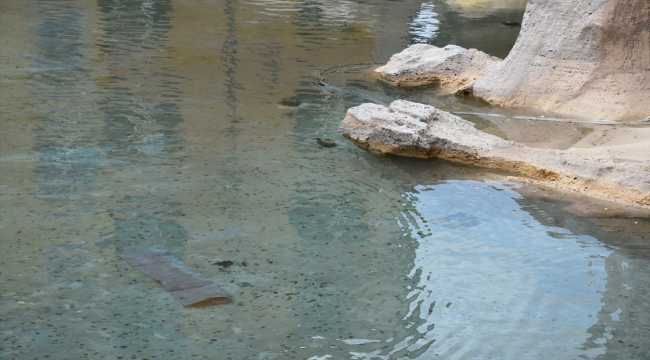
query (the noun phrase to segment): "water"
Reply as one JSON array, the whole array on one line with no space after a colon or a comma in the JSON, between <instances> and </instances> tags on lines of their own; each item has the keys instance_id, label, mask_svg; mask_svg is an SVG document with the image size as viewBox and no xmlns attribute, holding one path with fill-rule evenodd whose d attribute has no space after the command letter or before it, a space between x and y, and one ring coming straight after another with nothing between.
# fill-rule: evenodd
<instances>
[{"instance_id":1,"label":"water","mask_svg":"<svg viewBox=\"0 0 650 360\"><path fill-rule=\"evenodd\" d=\"M524 2L412 1L190 1L62 0L58 1L5 1L1 6L2 46L1 217L1 357L20 359L126 358L151 359L448 359L649 358L650 270L649 221L622 213L616 217L582 218L562 210L568 205L551 192L510 183L502 174L442 162L372 156L339 137L337 128L347 109L366 101L390 102L395 97L422 101L456 112L507 112L468 101L438 96L435 87L424 91L395 90L374 81L369 70L414 41L475 47L497 56L505 57L519 29L503 26L501 20L521 20ZM121 260L116 253L154 246L162 246L231 293L233 304L198 309L182 308L163 288ZM503 128L489 117L467 116L497 134ZM324 148L315 143L315 137L336 141L336 148ZM290 96L302 103L294 109L277 103ZM228 259L234 263L228 268L215 264Z\"/></svg>"}]
</instances>

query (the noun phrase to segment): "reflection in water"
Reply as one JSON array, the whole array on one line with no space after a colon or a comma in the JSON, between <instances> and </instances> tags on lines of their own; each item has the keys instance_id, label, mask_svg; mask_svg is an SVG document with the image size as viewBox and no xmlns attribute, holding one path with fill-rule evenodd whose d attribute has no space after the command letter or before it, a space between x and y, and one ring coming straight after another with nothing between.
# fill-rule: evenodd
<instances>
[{"instance_id":1,"label":"reflection in water","mask_svg":"<svg viewBox=\"0 0 650 360\"><path fill-rule=\"evenodd\" d=\"M230 110L229 119L232 120L236 118L238 101L235 92L237 90L242 91L246 89L236 80L236 70L238 66L239 60L236 55L238 42L236 35L236 30L235 26L236 20L236 10L234 6L235 0L226 0L224 11L227 20L226 27L227 35L221 49L222 56L220 60L225 64L225 79L224 83L227 90L227 95L225 102Z\"/></svg>"},{"instance_id":2,"label":"reflection in water","mask_svg":"<svg viewBox=\"0 0 650 360\"><path fill-rule=\"evenodd\" d=\"M438 353L442 358L548 358L554 355L648 357L649 278L646 241L632 252L622 240L613 247L607 231L563 221L565 213L547 211L541 199L518 196L504 185L479 181L500 176L435 160L425 161L371 155L343 140L336 130L347 109L367 100L389 102L396 98L430 101L469 112L478 111L473 103L458 103L426 93L383 87L372 78L371 64L384 61L415 38L438 45L476 45L489 52L507 54L519 30L500 25L505 16L522 16L522 9L503 8L476 21L457 13L444 0L292 1L226 0L221 2L97 0L10 2L2 11L3 55L13 66L2 65L2 122L0 251L8 255L1 261L0 312L3 328L2 358L36 358L291 359L427 359ZM158 285L118 258L117 252L160 245L234 295L233 304L202 309L183 308ZM281 98L296 97L302 106L294 108L277 106ZM309 80L319 73L332 86L315 86ZM315 138L331 139L336 147L320 147ZM20 31L4 25L9 18ZM8 93L19 105L3 100Z\"/></svg>"},{"instance_id":3,"label":"reflection in water","mask_svg":"<svg viewBox=\"0 0 650 360\"><path fill-rule=\"evenodd\" d=\"M519 33L519 27L511 27L503 25L502 21L512 21L521 23L527 0L440 0L435 3L439 22L439 34L431 44L439 47L443 47L450 44L457 45L468 49L474 48L500 58L505 58L508 54Z\"/></svg>"},{"instance_id":4,"label":"reflection in water","mask_svg":"<svg viewBox=\"0 0 650 360\"><path fill-rule=\"evenodd\" d=\"M409 32L412 38L412 43L428 43L434 39L438 32L438 26L439 22L436 18L438 14L434 10L434 4L429 2L422 4L420 10L411 23L410 26Z\"/></svg>"},{"instance_id":5,"label":"reflection in water","mask_svg":"<svg viewBox=\"0 0 650 360\"><path fill-rule=\"evenodd\" d=\"M571 358L594 358L604 354L613 335L629 326L620 324L621 308L609 303L629 294L630 285L613 291L609 281L617 271L611 261L617 262L621 272L629 273L629 261L624 261L609 247L590 236L575 234L567 229L542 225L533 214L523 210L518 201L522 197L500 183L450 181L436 186L416 186L413 192L404 193L405 202L413 205L413 210L405 211L399 222L417 242L413 267L408 275L418 282L406 297L409 307L403 320L412 333L386 352L355 353L355 359L393 359L399 351L407 351L409 359L430 359L434 355L447 359L486 358ZM634 268L643 280L648 278L647 259ZM633 335L636 346L629 346L634 354L640 346L648 346L648 342ZM601 328L599 335L594 333L594 328ZM640 306L647 312L647 304ZM635 286L644 286L645 280ZM605 294L616 290L617 294Z\"/></svg>"},{"instance_id":6,"label":"reflection in water","mask_svg":"<svg viewBox=\"0 0 650 360\"><path fill-rule=\"evenodd\" d=\"M362 21L372 19L372 10L369 6L353 1L344 0L322 1L314 0L301 2L297 2L281 0L266 0L262 1L250 1L250 5L257 5L261 7L256 12L269 16L276 16L291 17L298 6L303 13L317 15L319 19L329 22L337 22L337 23L361 20Z\"/></svg>"},{"instance_id":7,"label":"reflection in water","mask_svg":"<svg viewBox=\"0 0 650 360\"><path fill-rule=\"evenodd\" d=\"M121 160L122 170L137 174L131 180L140 177L144 179L148 176L142 167L143 163L162 168L173 166L173 161L168 158L176 149L172 146L183 141L174 129L183 121L176 102L184 95L177 86L182 78L171 69L161 66L161 60L166 57L159 55L167 41L167 34L170 29L169 14L172 9L169 1L143 2L112 0L98 0L100 37L98 38L99 56L109 74L94 80L98 87L97 105L104 121L103 131L99 134L99 144L108 157ZM187 237L187 231L175 220L182 215L182 211L173 208L172 203L163 196L151 196L161 190L148 184L148 194L126 195L118 194L122 201L110 209L114 222L114 231L103 234L104 240L98 243L99 247L136 248L151 244L174 246ZM118 182L129 181L118 175L112 180ZM140 184L147 184L146 180Z\"/></svg>"},{"instance_id":8,"label":"reflection in water","mask_svg":"<svg viewBox=\"0 0 650 360\"><path fill-rule=\"evenodd\" d=\"M498 12L501 10L522 9L526 8L527 0L444 0L450 7L453 11L457 11L463 16L469 18L481 18Z\"/></svg>"},{"instance_id":9,"label":"reflection in water","mask_svg":"<svg viewBox=\"0 0 650 360\"><path fill-rule=\"evenodd\" d=\"M86 103L71 112L65 100L80 94L84 96L92 92L88 74L80 71L88 66L82 61L84 53L79 44L83 37L80 21L83 15L73 2L47 3L37 12L42 19L36 31L38 35L33 41L42 54L33 54L31 67L35 69L30 80L31 94L40 101L40 110L49 115L39 119L39 125L34 129L36 140L34 146L35 152L40 153L38 166L35 171L40 177L40 187L48 201L70 204L74 198L77 212L90 200L90 194L102 191L97 181L97 171L105 160L101 151L94 146L93 134L79 131L80 127L90 127L96 131L99 126L92 121L93 106Z\"/></svg>"}]
</instances>

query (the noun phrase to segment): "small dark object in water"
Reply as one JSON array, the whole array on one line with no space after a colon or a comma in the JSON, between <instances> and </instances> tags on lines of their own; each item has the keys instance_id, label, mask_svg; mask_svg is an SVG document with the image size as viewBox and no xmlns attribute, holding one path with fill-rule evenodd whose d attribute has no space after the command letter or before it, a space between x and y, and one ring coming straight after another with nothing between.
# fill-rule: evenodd
<instances>
[{"instance_id":1,"label":"small dark object in water","mask_svg":"<svg viewBox=\"0 0 650 360\"><path fill-rule=\"evenodd\" d=\"M332 147L336 146L336 143L334 142L326 141L319 138L316 138L318 144L325 147Z\"/></svg>"},{"instance_id":2,"label":"small dark object in water","mask_svg":"<svg viewBox=\"0 0 650 360\"><path fill-rule=\"evenodd\" d=\"M278 102L282 105L292 107L296 107L300 105L301 103L298 99L294 98L285 98Z\"/></svg>"},{"instance_id":3,"label":"small dark object in water","mask_svg":"<svg viewBox=\"0 0 650 360\"><path fill-rule=\"evenodd\" d=\"M234 264L234 262L229 260L224 260L226 261L221 261L213 263L213 265L217 265L223 267L229 267Z\"/></svg>"},{"instance_id":4,"label":"small dark object in water","mask_svg":"<svg viewBox=\"0 0 650 360\"><path fill-rule=\"evenodd\" d=\"M502 21L502 24L508 26L520 26L520 23L519 22L511 21Z\"/></svg>"},{"instance_id":5,"label":"small dark object in water","mask_svg":"<svg viewBox=\"0 0 650 360\"><path fill-rule=\"evenodd\" d=\"M166 250L158 248L152 248L129 252L125 252L118 255L124 260L146 275L157 281L178 301L184 306L201 307L231 302L231 296L210 280L186 265L180 260Z\"/></svg>"},{"instance_id":6,"label":"small dark object in water","mask_svg":"<svg viewBox=\"0 0 650 360\"><path fill-rule=\"evenodd\" d=\"M241 282L237 283L238 286L242 287L246 287L253 286L250 283L246 282Z\"/></svg>"}]
</instances>

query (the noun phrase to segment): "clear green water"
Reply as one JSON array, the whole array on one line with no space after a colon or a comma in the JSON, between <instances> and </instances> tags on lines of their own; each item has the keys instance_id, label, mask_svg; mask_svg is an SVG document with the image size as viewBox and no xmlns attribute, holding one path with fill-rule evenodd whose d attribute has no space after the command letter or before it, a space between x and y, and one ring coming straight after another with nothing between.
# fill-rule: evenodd
<instances>
[{"instance_id":1,"label":"clear green water","mask_svg":"<svg viewBox=\"0 0 650 360\"><path fill-rule=\"evenodd\" d=\"M562 210L569 204L526 192L500 174L443 162L374 156L346 143L336 131L348 108L372 98L385 103L397 98L426 101L454 111L484 111L483 105L435 96L435 91L396 91L374 81L366 64L380 63L416 39L439 45L454 43L504 57L515 40L518 29L501 25L501 20L519 20L524 12L522 1L485 2L441 1L192 1L63 0L3 2L1 181L0 357L10 359L196 359L613 359L650 357L650 223L643 217L583 219ZM161 245L232 294L234 303L200 309L183 308L160 286L118 258L117 252ZM329 73L326 87L312 83L321 71L338 66L343 70ZM277 104L284 97L296 97L302 104L295 109ZM334 140L338 146L324 149L315 142L316 137ZM214 264L227 259L234 262L229 268Z\"/></svg>"}]
</instances>

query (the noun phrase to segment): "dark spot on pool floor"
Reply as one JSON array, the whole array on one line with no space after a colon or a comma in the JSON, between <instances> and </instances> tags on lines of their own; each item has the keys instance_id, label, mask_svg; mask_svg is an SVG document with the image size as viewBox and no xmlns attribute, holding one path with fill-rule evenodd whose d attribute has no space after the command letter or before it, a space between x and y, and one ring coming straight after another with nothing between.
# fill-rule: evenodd
<instances>
[{"instance_id":1,"label":"dark spot on pool floor","mask_svg":"<svg viewBox=\"0 0 650 360\"><path fill-rule=\"evenodd\" d=\"M285 98L281 100L278 103L282 105L292 107L296 107L300 105L301 103L298 99L294 98Z\"/></svg>"},{"instance_id":2,"label":"dark spot on pool floor","mask_svg":"<svg viewBox=\"0 0 650 360\"><path fill-rule=\"evenodd\" d=\"M234 264L234 262L230 260L227 260L223 261L219 261L212 264L213 265L217 265L221 267L229 267Z\"/></svg>"},{"instance_id":3,"label":"dark spot on pool floor","mask_svg":"<svg viewBox=\"0 0 650 360\"><path fill-rule=\"evenodd\" d=\"M318 144L325 147L332 147L336 146L336 143L332 141L325 140L318 138L316 138Z\"/></svg>"},{"instance_id":4,"label":"dark spot on pool floor","mask_svg":"<svg viewBox=\"0 0 650 360\"><path fill-rule=\"evenodd\" d=\"M511 21L502 21L502 24L508 26L520 26L520 23L519 22Z\"/></svg>"}]
</instances>

